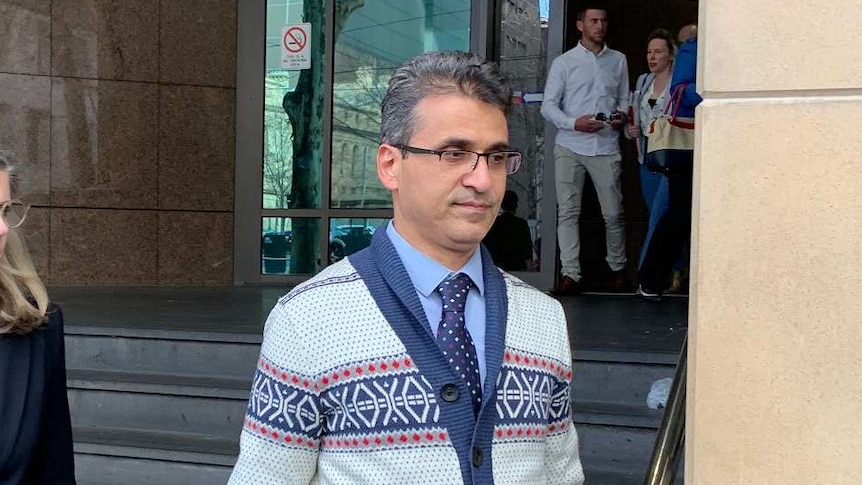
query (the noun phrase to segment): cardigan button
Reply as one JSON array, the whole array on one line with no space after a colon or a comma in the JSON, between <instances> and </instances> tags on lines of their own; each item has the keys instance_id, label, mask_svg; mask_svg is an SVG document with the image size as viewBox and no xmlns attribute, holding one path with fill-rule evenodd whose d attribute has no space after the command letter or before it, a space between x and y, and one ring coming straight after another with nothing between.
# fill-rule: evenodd
<instances>
[{"instance_id":1,"label":"cardigan button","mask_svg":"<svg viewBox=\"0 0 862 485\"><path fill-rule=\"evenodd\" d=\"M452 383L449 383L444 385L441 389L441 396L444 401L448 402L452 402L456 401L459 397L459 391L458 386Z\"/></svg>"},{"instance_id":2,"label":"cardigan button","mask_svg":"<svg viewBox=\"0 0 862 485\"><path fill-rule=\"evenodd\" d=\"M472 463L474 467L480 467L482 463L483 459L483 453L481 447L475 446L472 451Z\"/></svg>"}]
</instances>

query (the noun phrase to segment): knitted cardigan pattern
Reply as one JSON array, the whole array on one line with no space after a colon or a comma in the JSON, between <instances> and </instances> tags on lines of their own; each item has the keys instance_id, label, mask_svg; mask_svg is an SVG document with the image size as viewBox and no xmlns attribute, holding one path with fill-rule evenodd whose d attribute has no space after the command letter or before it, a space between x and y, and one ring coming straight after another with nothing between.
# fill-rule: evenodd
<instances>
[{"instance_id":1,"label":"knitted cardigan pattern","mask_svg":"<svg viewBox=\"0 0 862 485\"><path fill-rule=\"evenodd\" d=\"M415 289L385 231L378 231L370 247L328 268L282 297L269 315L240 440L240 454L228 484L282 485L287 484L343 485L364 484L583 484L577 434L571 422L570 395L571 355L564 315L560 303L494 267L489 254L482 248L486 309L486 375L481 412L475 419L465 383L451 369L436 344Z\"/></svg>"}]
</instances>

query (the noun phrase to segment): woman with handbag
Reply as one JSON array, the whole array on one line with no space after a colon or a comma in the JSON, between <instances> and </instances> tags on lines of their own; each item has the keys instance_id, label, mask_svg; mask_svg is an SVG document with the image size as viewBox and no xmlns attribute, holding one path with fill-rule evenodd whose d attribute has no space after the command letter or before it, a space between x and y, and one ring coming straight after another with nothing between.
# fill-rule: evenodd
<instances>
[{"instance_id":1,"label":"woman with handbag","mask_svg":"<svg viewBox=\"0 0 862 485\"><path fill-rule=\"evenodd\" d=\"M637 80L632 105L636 107L636 115L623 133L627 139L636 139L638 150L638 162L640 166L640 175L642 194L648 210L652 212L652 206L655 194L661 179L660 174L648 171L644 166L644 157L647 147L650 124L657 118L661 116L670 97L669 92L673 61L676 47L669 31L662 29L657 29L648 37L647 56L649 72L641 74Z\"/></svg>"},{"instance_id":2,"label":"woman with handbag","mask_svg":"<svg viewBox=\"0 0 862 485\"><path fill-rule=\"evenodd\" d=\"M28 206L11 198L16 184L13 170L6 158L0 152L0 391L0 485L75 485L71 429L65 371L63 322L60 310L50 305L45 287L37 275L18 231L26 216Z\"/></svg>"},{"instance_id":3,"label":"woman with handbag","mask_svg":"<svg viewBox=\"0 0 862 485\"><path fill-rule=\"evenodd\" d=\"M656 198L662 175L648 170L644 164L644 156L648 147L649 128L653 121L662 115L670 96L669 92L672 69L676 46L670 32L664 29L657 29L648 36L647 57L649 72L640 75L637 80L632 103L635 113L623 134L628 138L637 140L639 171L642 195L648 211L650 224L640 253L639 264L643 261L650 238L658 219L667 207L667 197Z\"/></svg>"},{"instance_id":4,"label":"woman with handbag","mask_svg":"<svg viewBox=\"0 0 862 485\"><path fill-rule=\"evenodd\" d=\"M638 277L638 293L646 298L660 298L664 289L668 286L675 259L684 245L686 240L690 238L693 158L693 144L685 150L675 149L666 150L662 157L653 157L654 153L648 153L647 158L660 159L663 170L662 186L668 190L668 208L657 222L642 262ZM683 43L675 62L670 89L672 94L672 117L662 119L664 128L676 127L680 131L687 131L687 139L693 140L694 122L682 122L682 120L694 120L695 107L702 101L696 90L697 40L693 38Z\"/></svg>"}]
</instances>

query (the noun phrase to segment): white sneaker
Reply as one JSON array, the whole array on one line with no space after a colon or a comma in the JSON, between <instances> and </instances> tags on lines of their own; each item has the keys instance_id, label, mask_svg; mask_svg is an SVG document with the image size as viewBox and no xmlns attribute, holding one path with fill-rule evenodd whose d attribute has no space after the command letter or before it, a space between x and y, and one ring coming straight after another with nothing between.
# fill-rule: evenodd
<instances>
[{"instance_id":1,"label":"white sneaker","mask_svg":"<svg viewBox=\"0 0 862 485\"><path fill-rule=\"evenodd\" d=\"M661 300L661 293L656 293L648 292L643 289L642 285L639 284L637 289L636 294L648 300Z\"/></svg>"}]
</instances>

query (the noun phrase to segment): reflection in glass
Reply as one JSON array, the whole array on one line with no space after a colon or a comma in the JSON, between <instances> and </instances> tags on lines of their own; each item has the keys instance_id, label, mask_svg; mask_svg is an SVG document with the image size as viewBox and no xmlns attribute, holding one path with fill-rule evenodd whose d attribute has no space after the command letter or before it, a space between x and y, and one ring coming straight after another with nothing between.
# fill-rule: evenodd
<instances>
[{"instance_id":1,"label":"reflection in glass","mask_svg":"<svg viewBox=\"0 0 862 485\"><path fill-rule=\"evenodd\" d=\"M345 257L369 246L374 235L377 230L384 230L389 219L346 218L330 219L329 259L330 264L339 261Z\"/></svg>"},{"instance_id":2,"label":"reflection in glass","mask_svg":"<svg viewBox=\"0 0 862 485\"><path fill-rule=\"evenodd\" d=\"M325 0L267 0L266 29L266 69L264 81L264 139L263 208L284 208L307 209L320 207L323 125L323 115ZM284 26L311 22L311 35L308 40L312 62L310 69L300 70L281 69L282 31Z\"/></svg>"},{"instance_id":3,"label":"reflection in glass","mask_svg":"<svg viewBox=\"0 0 862 485\"><path fill-rule=\"evenodd\" d=\"M421 1L387 0L365 0L360 7L341 18L343 27L335 40L333 123L332 144L332 208L391 208L390 194L379 183L376 173L376 156L379 139L380 105L392 70L409 58L428 51L445 50L469 50L470 0L425 0Z\"/></svg>"},{"instance_id":4,"label":"reflection in glass","mask_svg":"<svg viewBox=\"0 0 862 485\"><path fill-rule=\"evenodd\" d=\"M264 94L264 129L262 205L264 209L313 209L321 207L321 190L323 123L323 95L325 82L324 43L326 0L267 0ZM312 219L293 219L291 232L290 257L285 270L290 274L313 274L320 268L319 221ZM299 70L289 70L281 68L282 34L284 26L304 23L311 23L311 32L307 40L311 59L311 68Z\"/></svg>"},{"instance_id":5,"label":"reflection in glass","mask_svg":"<svg viewBox=\"0 0 862 485\"><path fill-rule=\"evenodd\" d=\"M261 269L262 274L293 275L307 275L316 273L320 267L320 252L316 244L308 248L303 248L297 241L297 234L310 234L317 238L320 228L320 220L311 218L297 218L263 217L262 222L261 253L262 262Z\"/></svg>"},{"instance_id":6,"label":"reflection in glass","mask_svg":"<svg viewBox=\"0 0 862 485\"><path fill-rule=\"evenodd\" d=\"M527 266L528 271L540 270L540 247L541 206L543 202L544 131L545 123L540 113L540 99L538 95L543 89L546 77L547 43L547 18L543 18L539 0L510 0L498 2L501 10L497 46L500 68L509 80L514 92L515 104L508 118L510 145L523 151L522 163L518 172L508 176L507 188L517 194L519 202L515 215L527 220L533 242L534 258Z\"/></svg>"}]
</instances>

